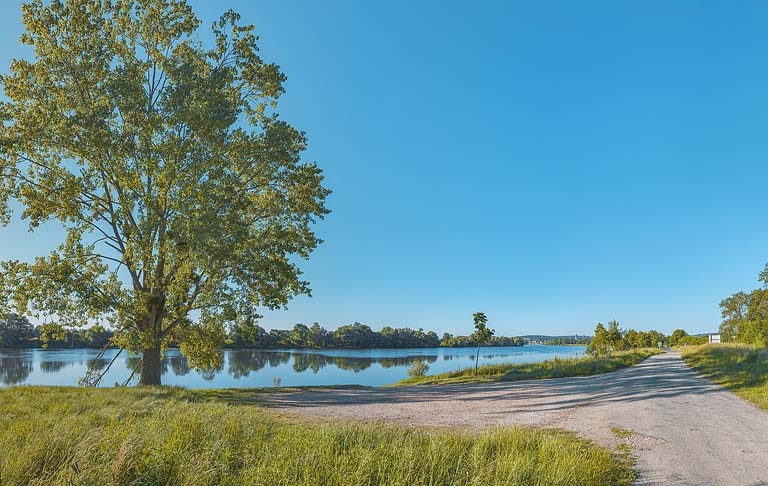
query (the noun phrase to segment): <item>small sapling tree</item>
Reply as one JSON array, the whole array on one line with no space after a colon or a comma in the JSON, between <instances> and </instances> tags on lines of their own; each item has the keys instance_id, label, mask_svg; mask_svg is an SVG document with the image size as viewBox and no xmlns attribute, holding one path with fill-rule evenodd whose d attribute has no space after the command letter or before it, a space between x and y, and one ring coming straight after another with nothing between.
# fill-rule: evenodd
<instances>
[{"instance_id":1,"label":"small sapling tree","mask_svg":"<svg viewBox=\"0 0 768 486\"><path fill-rule=\"evenodd\" d=\"M472 335L473 340L476 342L477 346L475 375L477 375L478 368L480 347L488 342L494 334L494 330L487 327L487 316L482 312L478 312L473 315L475 331Z\"/></svg>"}]
</instances>

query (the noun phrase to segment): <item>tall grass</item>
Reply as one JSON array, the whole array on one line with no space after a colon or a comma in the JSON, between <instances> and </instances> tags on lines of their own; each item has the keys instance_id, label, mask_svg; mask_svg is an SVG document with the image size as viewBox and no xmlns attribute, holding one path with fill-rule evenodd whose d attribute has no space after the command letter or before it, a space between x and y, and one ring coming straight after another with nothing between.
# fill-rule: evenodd
<instances>
[{"instance_id":1,"label":"tall grass","mask_svg":"<svg viewBox=\"0 0 768 486\"><path fill-rule=\"evenodd\" d=\"M682 350L682 358L690 367L764 409L768 410L768 348L737 344L720 344L689 347Z\"/></svg>"},{"instance_id":2,"label":"tall grass","mask_svg":"<svg viewBox=\"0 0 768 486\"><path fill-rule=\"evenodd\" d=\"M251 405L231 405L194 392L177 389L94 389L20 387L0 390L0 485L241 485L577 485L630 484L633 474L628 461L567 432L518 428L490 430L478 434L460 430L440 431L355 423L294 423Z\"/></svg>"},{"instance_id":3,"label":"tall grass","mask_svg":"<svg viewBox=\"0 0 768 486\"><path fill-rule=\"evenodd\" d=\"M557 358L537 363L519 364L510 363L484 366L479 368L476 375L474 368L470 368L428 376L410 378L400 381L396 385L460 383L498 381L511 381L579 376L586 376L613 371L635 365L652 355L660 353L661 351L649 348L620 352L607 357Z\"/></svg>"}]
</instances>

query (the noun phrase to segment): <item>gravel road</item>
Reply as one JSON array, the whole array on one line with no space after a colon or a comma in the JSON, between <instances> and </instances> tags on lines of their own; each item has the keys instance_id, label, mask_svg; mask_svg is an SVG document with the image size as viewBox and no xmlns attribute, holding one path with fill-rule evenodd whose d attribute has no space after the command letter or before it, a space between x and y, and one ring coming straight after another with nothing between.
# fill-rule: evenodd
<instances>
[{"instance_id":1,"label":"gravel road","mask_svg":"<svg viewBox=\"0 0 768 486\"><path fill-rule=\"evenodd\" d=\"M640 485L768 485L768 414L719 386L699 376L684 364L676 352L651 357L635 367L597 376L518 382L385 388L334 389L268 395L258 398L264 405L302 416L345 419L360 419L437 427L446 426L486 427L520 425L569 429L604 445L614 446L623 441L629 444L637 461ZM630 437L620 438L614 432L616 428L631 432Z\"/></svg>"}]
</instances>

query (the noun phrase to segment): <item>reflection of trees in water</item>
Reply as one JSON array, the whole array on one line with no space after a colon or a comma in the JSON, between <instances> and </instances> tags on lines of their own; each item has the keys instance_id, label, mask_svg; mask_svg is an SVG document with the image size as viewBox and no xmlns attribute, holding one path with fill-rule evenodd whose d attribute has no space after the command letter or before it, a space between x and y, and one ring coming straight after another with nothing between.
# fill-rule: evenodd
<instances>
[{"instance_id":1,"label":"reflection of trees in water","mask_svg":"<svg viewBox=\"0 0 768 486\"><path fill-rule=\"evenodd\" d=\"M201 377L206 381L210 381L213 380L218 372L222 371L224 365L222 364L214 368L206 369L201 369L200 372Z\"/></svg>"},{"instance_id":2,"label":"reflection of trees in water","mask_svg":"<svg viewBox=\"0 0 768 486\"><path fill-rule=\"evenodd\" d=\"M161 375L165 375L169 373L169 369L177 376L184 376L190 373L192 369L189 365L188 358L182 354L165 354L160 364ZM204 370L200 370L200 374L204 380L209 381L213 379L217 373L221 372L223 368L223 364L215 368ZM139 362L142 356L129 356L126 360L126 368L132 371Z\"/></svg>"},{"instance_id":3,"label":"reflection of trees in water","mask_svg":"<svg viewBox=\"0 0 768 486\"><path fill-rule=\"evenodd\" d=\"M336 367L340 369L357 373L366 369L369 368L374 360L370 358L350 357L333 357L332 362Z\"/></svg>"},{"instance_id":4,"label":"reflection of trees in water","mask_svg":"<svg viewBox=\"0 0 768 486\"><path fill-rule=\"evenodd\" d=\"M133 356L128 356L125 361L127 369L132 372L141 359L141 356L135 355ZM161 375L165 375L168 371L168 359L166 358L162 360L161 359L160 368Z\"/></svg>"},{"instance_id":5,"label":"reflection of trees in water","mask_svg":"<svg viewBox=\"0 0 768 486\"><path fill-rule=\"evenodd\" d=\"M246 350L233 350L229 352L229 364L228 373L235 378L247 377L252 371L255 372L260 370L266 366L275 367L288 362L292 353L284 352L278 352L244 349Z\"/></svg>"},{"instance_id":6,"label":"reflection of trees in water","mask_svg":"<svg viewBox=\"0 0 768 486\"><path fill-rule=\"evenodd\" d=\"M33 363L31 357L13 356L4 356L0 358L0 381L6 385L12 385L21 383L27 379L33 370Z\"/></svg>"},{"instance_id":7,"label":"reflection of trees in water","mask_svg":"<svg viewBox=\"0 0 768 486\"><path fill-rule=\"evenodd\" d=\"M332 356L316 353L248 350L233 350L229 352L229 366L228 373L236 379L248 376L250 372L257 372L266 366L275 367L286 363L292 359L292 368L294 372L301 373L311 370L314 374L327 366L331 365L345 371L359 372L367 369L374 363L380 363L382 367L387 368L400 366L409 368L416 359L433 363L438 359L438 355L412 355L401 357L370 358L366 357Z\"/></svg>"},{"instance_id":8,"label":"reflection of trees in water","mask_svg":"<svg viewBox=\"0 0 768 486\"><path fill-rule=\"evenodd\" d=\"M381 358L373 361L375 362L379 362L383 368L399 367L410 367L414 361L424 361L428 363L435 363L439 357L435 355L409 355L411 356Z\"/></svg>"},{"instance_id":9,"label":"reflection of trees in water","mask_svg":"<svg viewBox=\"0 0 768 486\"><path fill-rule=\"evenodd\" d=\"M321 365L317 355L301 353L292 353L293 361L293 370L298 373L302 373L311 367L314 374L325 365Z\"/></svg>"},{"instance_id":10,"label":"reflection of trees in water","mask_svg":"<svg viewBox=\"0 0 768 486\"><path fill-rule=\"evenodd\" d=\"M189 366L187 357L179 354L179 355L167 357L166 358L173 372L177 376L184 376L188 374L191 370L190 366Z\"/></svg>"},{"instance_id":11,"label":"reflection of trees in water","mask_svg":"<svg viewBox=\"0 0 768 486\"><path fill-rule=\"evenodd\" d=\"M44 373L56 373L68 366L75 363L65 361L55 360L51 361L41 361L39 364L40 371Z\"/></svg>"},{"instance_id":12,"label":"reflection of trees in water","mask_svg":"<svg viewBox=\"0 0 768 486\"><path fill-rule=\"evenodd\" d=\"M264 353L266 360L270 367L276 367L286 363L290 360L290 353L284 352L275 352L269 351Z\"/></svg>"}]
</instances>

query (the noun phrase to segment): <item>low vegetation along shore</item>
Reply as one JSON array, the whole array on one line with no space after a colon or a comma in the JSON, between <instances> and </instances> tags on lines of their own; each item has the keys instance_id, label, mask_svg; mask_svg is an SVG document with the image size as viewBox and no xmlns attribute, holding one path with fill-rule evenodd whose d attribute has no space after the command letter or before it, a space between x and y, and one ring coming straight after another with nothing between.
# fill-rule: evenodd
<instances>
[{"instance_id":1,"label":"low vegetation along shore","mask_svg":"<svg viewBox=\"0 0 768 486\"><path fill-rule=\"evenodd\" d=\"M496 381L511 381L582 376L586 376L613 371L635 365L652 355L660 353L660 349L644 348L620 352L605 357L557 358L538 363L485 365L479 368L476 373L474 367L435 375L417 376L400 381L395 385L434 384L441 384Z\"/></svg>"},{"instance_id":2,"label":"low vegetation along shore","mask_svg":"<svg viewBox=\"0 0 768 486\"><path fill-rule=\"evenodd\" d=\"M94 389L39 387L17 387L0 390L0 481L4 485L125 484L200 484L340 485L345 484L403 485L416 484L471 485L629 484L634 476L629 461L568 432L517 428L475 432L464 430L436 431L403 427L340 422L312 423L290 421L252 405L236 405L215 398L216 394L172 388Z\"/></svg>"},{"instance_id":3,"label":"low vegetation along shore","mask_svg":"<svg viewBox=\"0 0 768 486\"><path fill-rule=\"evenodd\" d=\"M755 404L763 409L768 410L768 348L742 344L720 344L722 345L690 347L682 350L682 358L693 369L724 386L743 398Z\"/></svg>"}]
</instances>

